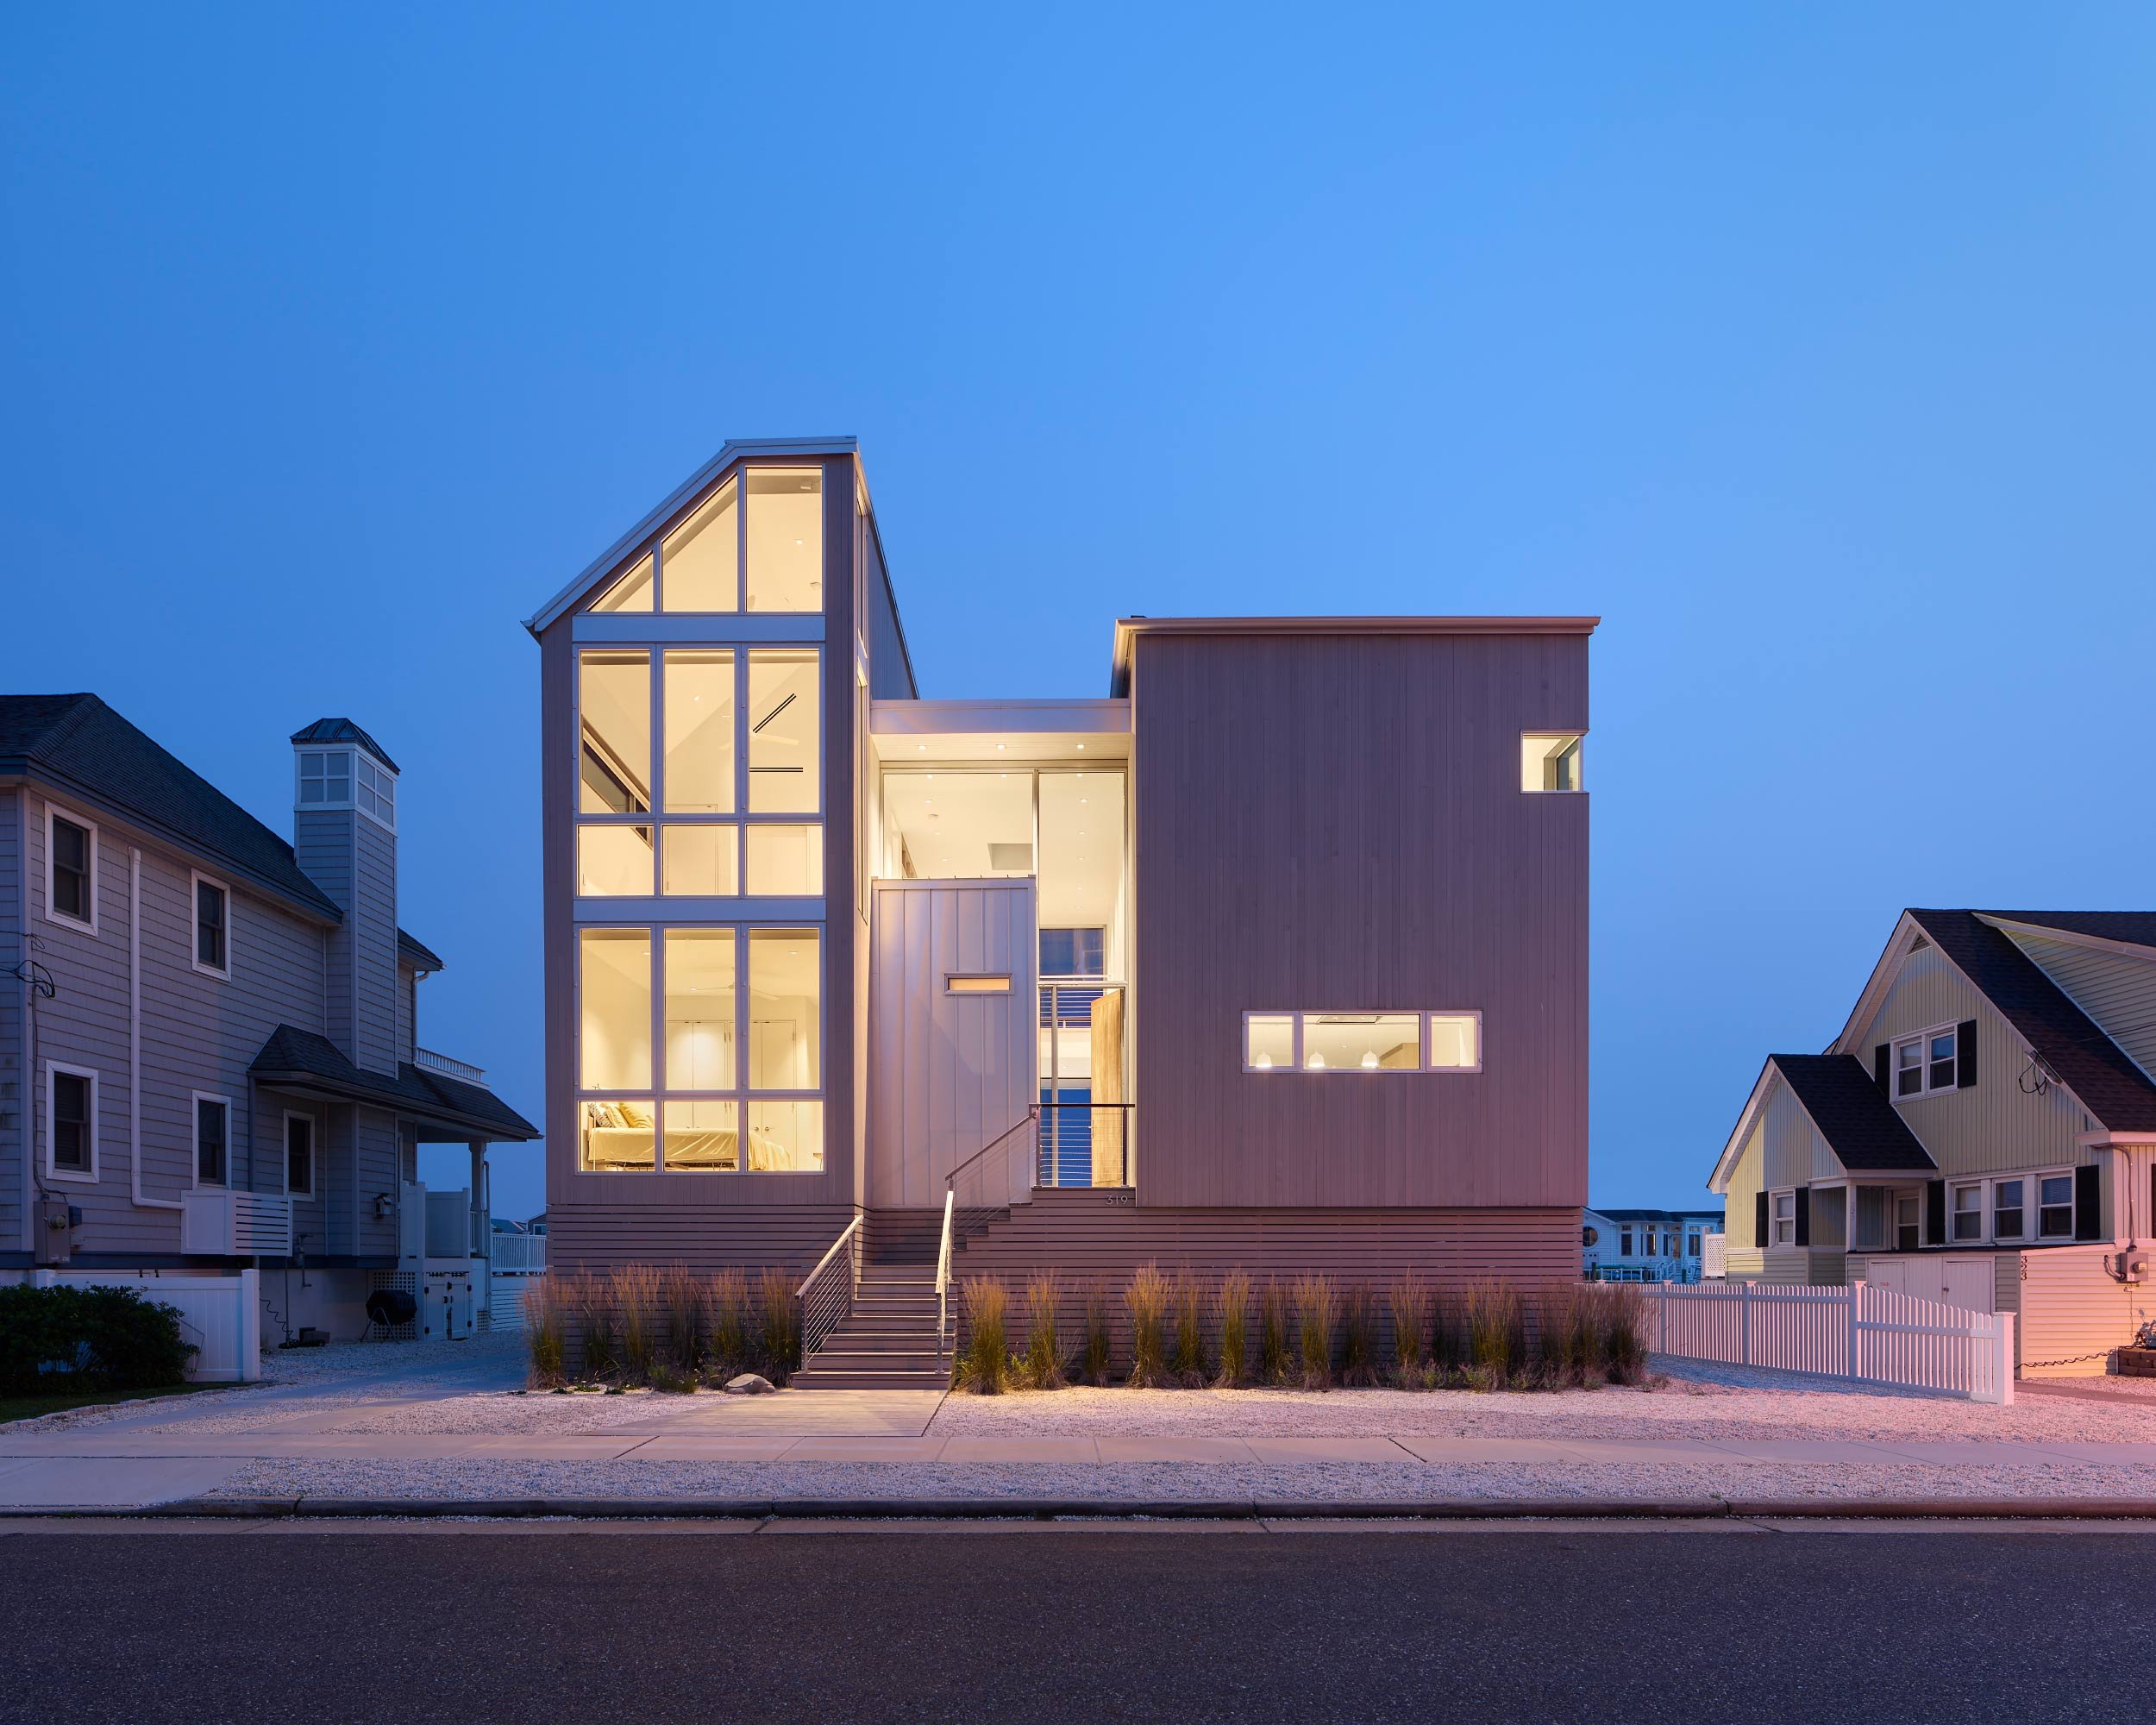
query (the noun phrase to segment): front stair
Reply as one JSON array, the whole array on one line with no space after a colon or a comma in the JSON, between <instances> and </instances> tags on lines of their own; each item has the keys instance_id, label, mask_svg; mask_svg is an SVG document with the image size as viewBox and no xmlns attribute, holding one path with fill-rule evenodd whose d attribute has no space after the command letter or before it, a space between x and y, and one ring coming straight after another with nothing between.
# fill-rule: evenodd
<instances>
[{"instance_id":1,"label":"front stair","mask_svg":"<svg viewBox=\"0 0 2156 1725\"><path fill-rule=\"evenodd\" d=\"M949 1362L937 1357L935 1266L932 1260L865 1264L851 1314L827 1333L821 1345L790 1381L790 1387L801 1389L943 1389L949 1385Z\"/></svg>"}]
</instances>

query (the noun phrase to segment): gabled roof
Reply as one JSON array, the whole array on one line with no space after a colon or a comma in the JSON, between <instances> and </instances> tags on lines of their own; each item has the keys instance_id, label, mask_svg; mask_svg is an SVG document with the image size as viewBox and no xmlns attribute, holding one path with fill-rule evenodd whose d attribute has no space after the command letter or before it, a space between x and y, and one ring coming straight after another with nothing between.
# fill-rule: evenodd
<instances>
[{"instance_id":1,"label":"gabled roof","mask_svg":"<svg viewBox=\"0 0 2156 1725\"><path fill-rule=\"evenodd\" d=\"M2146 948L2156 957L2156 912L2087 912L2077 913L1998 911L1973 913L1987 921L2025 925L2069 937L2108 944Z\"/></svg>"},{"instance_id":2,"label":"gabled roof","mask_svg":"<svg viewBox=\"0 0 2156 1725\"><path fill-rule=\"evenodd\" d=\"M525 627L536 637L570 610L615 570L636 546L720 480L729 467L738 461L762 457L801 457L858 455L858 440L849 436L826 438L729 440L722 448L526 621Z\"/></svg>"},{"instance_id":3,"label":"gabled roof","mask_svg":"<svg viewBox=\"0 0 2156 1725\"><path fill-rule=\"evenodd\" d=\"M2156 1132L2156 1085L2008 936L1984 918L2028 923L2040 915L2061 928L2084 922L2092 926L2071 932L2095 933L2096 921L2140 917L2134 913L2033 913L1913 908L1905 913L2024 1038L2029 1048L2104 1129L2115 1132Z\"/></svg>"},{"instance_id":4,"label":"gabled roof","mask_svg":"<svg viewBox=\"0 0 2156 1725\"><path fill-rule=\"evenodd\" d=\"M1936 1170L1936 1164L1860 1061L1851 1056L1777 1054L1769 1058L1842 1165L1852 1172Z\"/></svg>"},{"instance_id":5,"label":"gabled roof","mask_svg":"<svg viewBox=\"0 0 2156 1725\"><path fill-rule=\"evenodd\" d=\"M392 772L401 771L385 750L362 728L348 718L323 718L291 735L289 741L296 745L348 742L357 743Z\"/></svg>"},{"instance_id":6,"label":"gabled roof","mask_svg":"<svg viewBox=\"0 0 2156 1725\"><path fill-rule=\"evenodd\" d=\"M342 921L342 912L298 866L291 845L91 693L55 695L0 695L0 777L34 775L65 795L72 792L154 830L326 921Z\"/></svg>"},{"instance_id":7,"label":"gabled roof","mask_svg":"<svg viewBox=\"0 0 2156 1725\"><path fill-rule=\"evenodd\" d=\"M400 1063L394 1076L360 1069L327 1038L286 1024L273 1031L250 1066L250 1075L261 1081L321 1090L467 1129L476 1128L492 1140L527 1141L539 1138L539 1131L484 1087Z\"/></svg>"}]
</instances>

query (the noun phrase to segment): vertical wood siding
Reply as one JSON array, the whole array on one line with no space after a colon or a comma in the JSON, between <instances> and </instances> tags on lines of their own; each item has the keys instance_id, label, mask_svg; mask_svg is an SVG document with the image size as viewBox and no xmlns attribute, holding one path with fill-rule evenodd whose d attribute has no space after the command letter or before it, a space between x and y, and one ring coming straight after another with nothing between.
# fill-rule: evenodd
<instances>
[{"instance_id":1,"label":"vertical wood siding","mask_svg":"<svg viewBox=\"0 0 2156 1725\"><path fill-rule=\"evenodd\" d=\"M1036 1097L1035 897L1030 879L988 882L881 883L874 890L871 985L873 1039L870 1061L869 1203L874 1208L931 1208L941 1204L950 1172L1024 1117ZM1002 1177L1000 1190L987 1190L970 1178L962 1201L969 1204L1018 1202L1027 1198L1032 1174L1031 1135L1023 1132L978 1170L981 1178ZM954 973L1002 973L1012 978L1008 994L947 994L944 977Z\"/></svg>"},{"instance_id":2,"label":"vertical wood siding","mask_svg":"<svg viewBox=\"0 0 2156 1725\"><path fill-rule=\"evenodd\" d=\"M1578 1208L1587 1196L1587 797L1521 793L1519 738L1523 731L1586 729L1588 649L1585 637L1140 637L1134 664L1136 1178L1143 1206ZM1479 1074L1247 1074L1242 1070L1242 1014L1263 1010L1480 1010L1485 1069Z\"/></svg>"},{"instance_id":3,"label":"vertical wood siding","mask_svg":"<svg viewBox=\"0 0 2156 1725\"><path fill-rule=\"evenodd\" d=\"M1903 1118L1946 1176L2084 1163L2089 1157L2074 1144L2075 1135L2092 1130L2094 1122L2061 1086L2040 1095L2025 1093L2019 1082L2028 1064L2027 1042L1956 968L1929 945L1906 958L1876 1014L1850 1041L1847 1051L1871 1066L1876 1045L1932 1027L1973 1019L1977 1024L1978 1082L1974 1087L1899 1103Z\"/></svg>"},{"instance_id":4,"label":"vertical wood siding","mask_svg":"<svg viewBox=\"0 0 2156 1725\"><path fill-rule=\"evenodd\" d=\"M1802 1106L1777 1072L1772 1078L1761 1113L1764 1150L1764 1180L1769 1190L1807 1185L1812 1181L1842 1178L1846 1171Z\"/></svg>"},{"instance_id":5,"label":"vertical wood siding","mask_svg":"<svg viewBox=\"0 0 2156 1725\"><path fill-rule=\"evenodd\" d=\"M2040 938L2009 928L2009 938L2145 1072L2156 1076L2156 956L2133 957Z\"/></svg>"}]
</instances>

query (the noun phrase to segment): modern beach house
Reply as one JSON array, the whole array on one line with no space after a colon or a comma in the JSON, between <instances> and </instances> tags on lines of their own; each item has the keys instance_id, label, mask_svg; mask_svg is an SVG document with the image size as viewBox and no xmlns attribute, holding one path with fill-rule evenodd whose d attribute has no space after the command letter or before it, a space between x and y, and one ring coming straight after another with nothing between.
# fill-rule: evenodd
<instances>
[{"instance_id":1,"label":"modern beach house","mask_svg":"<svg viewBox=\"0 0 2156 1725\"><path fill-rule=\"evenodd\" d=\"M1588 805L1583 773L1591 617L1124 618L1114 625L1104 695L946 700L919 690L857 447L837 440L730 442L533 615L542 682L548 1251L554 1267L777 1265L846 1280L847 1304L938 1258L947 1221L960 1271L1056 1270L1072 1289L1144 1263L1283 1276L1314 1270L1371 1284L1412 1268L1434 1283L1576 1281L1586 1176ZM842 1325L802 1381L912 1382L903 1347L851 1358Z\"/></svg>"},{"instance_id":2,"label":"modern beach house","mask_svg":"<svg viewBox=\"0 0 2156 1725\"><path fill-rule=\"evenodd\" d=\"M536 1138L537 1130L492 1092L479 1068L428 1051L418 1041L420 983L445 962L398 925L399 770L383 746L348 718L321 718L291 737L294 838L283 839L92 693L0 696L0 1276L156 1283L159 1298L195 1295L207 1280L259 1289L260 1312L231 1327L276 1341L308 1328L353 1340L368 1328L365 1302L377 1289L409 1294L418 1309L403 1333L466 1335L486 1320L492 1231L486 1215L486 1147ZM467 1149L472 1176L462 1189L429 1193L418 1179L420 1143ZM219 1322L228 1370L253 1377L252 1362L238 1362Z\"/></svg>"}]
</instances>

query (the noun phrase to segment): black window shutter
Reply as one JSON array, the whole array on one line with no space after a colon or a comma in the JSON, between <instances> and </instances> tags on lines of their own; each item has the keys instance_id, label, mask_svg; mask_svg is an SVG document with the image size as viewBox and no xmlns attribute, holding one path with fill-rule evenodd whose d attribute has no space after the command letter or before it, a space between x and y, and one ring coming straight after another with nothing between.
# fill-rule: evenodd
<instances>
[{"instance_id":1,"label":"black window shutter","mask_svg":"<svg viewBox=\"0 0 2156 1725\"><path fill-rule=\"evenodd\" d=\"M1878 1044L1874 1050L1874 1072L1875 1081L1883 1094L1890 1095L1890 1044Z\"/></svg>"},{"instance_id":2,"label":"black window shutter","mask_svg":"<svg viewBox=\"0 0 2156 1725\"><path fill-rule=\"evenodd\" d=\"M1763 1248L1770 1245L1769 1228L1769 1195L1764 1189L1755 1195L1755 1245Z\"/></svg>"},{"instance_id":3,"label":"black window shutter","mask_svg":"<svg viewBox=\"0 0 2156 1725\"><path fill-rule=\"evenodd\" d=\"M1962 1021L1957 1027L1956 1054L1957 1088L1972 1088L1977 1081L1977 1024L1975 1020Z\"/></svg>"},{"instance_id":4,"label":"black window shutter","mask_svg":"<svg viewBox=\"0 0 2156 1725\"><path fill-rule=\"evenodd\" d=\"M1795 1194L1795 1244L1799 1246L1809 1245L1809 1189L1799 1188Z\"/></svg>"},{"instance_id":5,"label":"black window shutter","mask_svg":"<svg viewBox=\"0 0 2156 1725\"><path fill-rule=\"evenodd\" d=\"M2101 1231L2101 1196L2100 1173L2097 1166L2088 1164L2075 1169L2075 1239L2085 1241L2098 1240L2105 1237Z\"/></svg>"},{"instance_id":6,"label":"black window shutter","mask_svg":"<svg viewBox=\"0 0 2156 1725\"><path fill-rule=\"evenodd\" d=\"M1946 1182L1942 1180L1933 1180L1927 1182L1926 1206L1926 1244L1934 1245L1944 1244L1946 1240Z\"/></svg>"}]
</instances>

